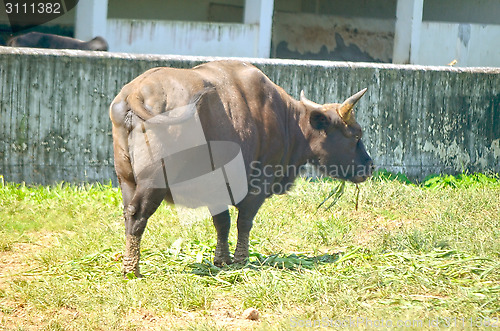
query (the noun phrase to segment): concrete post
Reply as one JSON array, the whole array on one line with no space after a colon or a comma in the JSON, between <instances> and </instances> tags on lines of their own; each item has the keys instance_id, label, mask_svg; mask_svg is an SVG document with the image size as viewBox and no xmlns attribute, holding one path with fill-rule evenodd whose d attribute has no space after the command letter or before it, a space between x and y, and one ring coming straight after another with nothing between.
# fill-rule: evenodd
<instances>
[{"instance_id":1,"label":"concrete post","mask_svg":"<svg viewBox=\"0 0 500 331\"><path fill-rule=\"evenodd\" d=\"M393 63L400 64L418 64L418 55L420 44L420 34L423 10L423 0L398 0L397 5L395 32L393 55Z\"/></svg>"},{"instance_id":2,"label":"concrete post","mask_svg":"<svg viewBox=\"0 0 500 331\"><path fill-rule=\"evenodd\" d=\"M97 36L106 37L107 14L108 4L108 0L86 0L82 1L79 1L76 8L75 29L75 38L87 41L92 39Z\"/></svg>"},{"instance_id":3,"label":"concrete post","mask_svg":"<svg viewBox=\"0 0 500 331\"><path fill-rule=\"evenodd\" d=\"M259 36L256 50L254 51L255 57L268 58L270 57L273 12L274 8L274 0L245 0L244 17L244 24L259 24Z\"/></svg>"}]
</instances>

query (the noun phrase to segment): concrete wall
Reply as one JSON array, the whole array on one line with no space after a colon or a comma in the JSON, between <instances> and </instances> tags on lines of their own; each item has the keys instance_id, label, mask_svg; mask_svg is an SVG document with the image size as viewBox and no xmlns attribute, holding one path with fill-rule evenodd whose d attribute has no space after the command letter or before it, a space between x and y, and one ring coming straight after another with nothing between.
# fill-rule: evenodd
<instances>
[{"instance_id":1,"label":"concrete wall","mask_svg":"<svg viewBox=\"0 0 500 331\"><path fill-rule=\"evenodd\" d=\"M484 25L480 24L433 22L422 22L420 34L420 44L417 56L414 62L424 65L445 65L453 60L457 60L456 66L464 67L477 66L483 66L500 67L500 25Z\"/></svg>"},{"instance_id":2,"label":"concrete wall","mask_svg":"<svg viewBox=\"0 0 500 331\"><path fill-rule=\"evenodd\" d=\"M205 0L198 0L194 2L178 1L161 2L157 0L152 0L148 4L126 1L123 4L132 18L118 18L126 12L120 11L113 13L120 4L113 1L108 4L108 0L89 0L79 3L75 27L75 37L86 41L97 35L103 36L109 44L109 51L114 52L215 56L258 57L269 57L270 53L273 0L246 0L243 8L241 0L230 5L222 1L212 2ZM239 20L238 23L228 23L208 21L224 14L226 16L233 15L232 19ZM159 13L166 12L164 16L151 14L155 11ZM164 19L174 17L176 13L180 14L175 20ZM153 17L162 19L140 19L140 17ZM186 13L182 14L182 7Z\"/></svg>"},{"instance_id":3,"label":"concrete wall","mask_svg":"<svg viewBox=\"0 0 500 331\"><path fill-rule=\"evenodd\" d=\"M475 1L461 0L398 0L396 30L394 41L393 63L407 63L425 65L444 65L451 63L457 67L468 67L481 66L500 67L500 59L499 52L500 42L498 37L500 33L500 2L496 0L479 0Z\"/></svg>"},{"instance_id":4,"label":"concrete wall","mask_svg":"<svg viewBox=\"0 0 500 331\"><path fill-rule=\"evenodd\" d=\"M273 80L296 98L303 88L310 99L319 102L338 102L364 87L370 89L357 106L357 118L365 130L365 142L377 165L395 171L402 171L412 176L421 177L431 173L442 172L452 173L464 170L500 172L500 69L402 66L375 64L358 64L342 62L305 62L301 61L252 59ZM156 66L190 67L212 58L118 54L94 52L37 50L0 47L0 172L8 182L51 183L62 180L74 182L115 180L113 168L111 130L107 107L123 85L147 69Z\"/></svg>"},{"instance_id":5,"label":"concrete wall","mask_svg":"<svg viewBox=\"0 0 500 331\"><path fill-rule=\"evenodd\" d=\"M275 0L275 13L273 23L272 48L272 57L300 59L317 59L393 63L408 63L424 65L445 65L454 60L458 61L455 66L465 67L480 66L500 67L500 38L500 0L421 0L416 2L408 0L385 0L379 1L357 0ZM411 8L409 14L404 16L404 7ZM400 19L397 24L397 8L400 8Z\"/></svg>"},{"instance_id":6,"label":"concrete wall","mask_svg":"<svg viewBox=\"0 0 500 331\"><path fill-rule=\"evenodd\" d=\"M214 56L223 54L227 56L258 57L259 26L254 24L240 24L170 21L135 20L121 19L108 19L106 37L111 51L138 53L174 54L181 55L199 55Z\"/></svg>"}]
</instances>

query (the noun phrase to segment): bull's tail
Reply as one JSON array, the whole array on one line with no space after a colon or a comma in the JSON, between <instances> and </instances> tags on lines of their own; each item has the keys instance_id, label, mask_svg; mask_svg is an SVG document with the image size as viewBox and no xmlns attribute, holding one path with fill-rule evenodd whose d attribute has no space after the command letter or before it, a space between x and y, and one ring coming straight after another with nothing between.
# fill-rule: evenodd
<instances>
[{"instance_id":1,"label":"bull's tail","mask_svg":"<svg viewBox=\"0 0 500 331\"><path fill-rule=\"evenodd\" d=\"M145 105L144 100L140 94L138 93L133 93L127 97L126 100L130 110L143 121L146 121L150 119L156 115L152 113L152 109L147 109Z\"/></svg>"}]
</instances>

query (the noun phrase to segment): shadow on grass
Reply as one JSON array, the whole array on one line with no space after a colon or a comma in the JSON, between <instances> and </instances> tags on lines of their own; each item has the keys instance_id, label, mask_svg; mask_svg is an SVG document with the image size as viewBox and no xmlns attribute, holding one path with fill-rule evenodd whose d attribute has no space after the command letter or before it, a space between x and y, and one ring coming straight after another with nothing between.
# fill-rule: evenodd
<instances>
[{"instance_id":1,"label":"shadow on grass","mask_svg":"<svg viewBox=\"0 0 500 331\"><path fill-rule=\"evenodd\" d=\"M225 266L221 268L216 266L206 258L200 263L192 263L187 266L187 271L194 274L202 276L215 276L222 272L225 273L230 272L250 270L259 271L265 268L285 269L292 271L299 271L305 269L313 269L315 266L325 264L338 262L342 254L343 253L329 254L325 254L317 256L309 256L302 254L292 254L288 255L280 254L264 255L257 253L251 253L249 260L246 264L234 264Z\"/></svg>"}]
</instances>

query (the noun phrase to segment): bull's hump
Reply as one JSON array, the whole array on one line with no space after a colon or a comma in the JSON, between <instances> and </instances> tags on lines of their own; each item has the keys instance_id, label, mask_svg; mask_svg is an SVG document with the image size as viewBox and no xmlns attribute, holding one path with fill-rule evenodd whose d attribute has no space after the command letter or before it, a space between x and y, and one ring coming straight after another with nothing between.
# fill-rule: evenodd
<instances>
[{"instance_id":1,"label":"bull's hump","mask_svg":"<svg viewBox=\"0 0 500 331\"><path fill-rule=\"evenodd\" d=\"M224 68L228 70L235 70L249 68L256 68L256 67L249 63L236 60L217 60L219 61L214 61L201 64L191 69L193 70L197 70L207 68Z\"/></svg>"},{"instance_id":2,"label":"bull's hump","mask_svg":"<svg viewBox=\"0 0 500 331\"><path fill-rule=\"evenodd\" d=\"M198 72L203 78L211 80L217 85L221 84L221 85L229 83L232 84L237 80L249 75L251 73L259 75L263 75L263 73L257 68L251 64L234 60L221 60L203 64L196 67L191 70Z\"/></svg>"}]
</instances>

